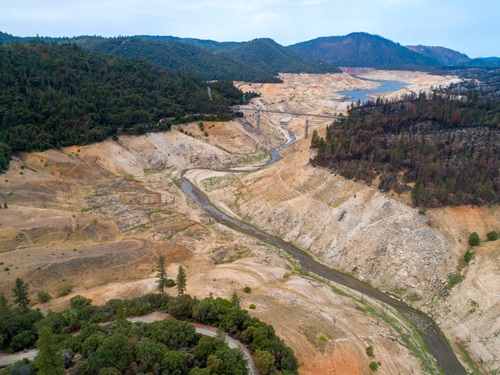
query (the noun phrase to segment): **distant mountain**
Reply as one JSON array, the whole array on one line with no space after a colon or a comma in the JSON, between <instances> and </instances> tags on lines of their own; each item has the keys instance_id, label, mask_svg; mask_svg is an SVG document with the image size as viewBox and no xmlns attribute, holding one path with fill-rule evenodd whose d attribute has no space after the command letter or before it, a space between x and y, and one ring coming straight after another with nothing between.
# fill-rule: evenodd
<instances>
[{"instance_id":1,"label":"distant mountain","mask_svg":"<svg viewBox=\"0 0 500 375\"><path fill-rule=\"evenodd\" d=\"M485 68L500 68L500 58L498 57L488 57L486 58L479 58L473 59L466 63L462 64L462 66L470 67Z\"/></svg>"},{"instance_id":2,"label":"distant mountain","mask_svg":"<svg viewBox=\"0 0 500 375\"><path fill-rule=\"evenodd\" d=\"M442 47L426 46L419 45L415 46L405 46L409 49L424 56L431 58L437 61L444 66L455 66L463 64L467 64L471 59L466 55L457 51L450 49Z\"/></svg>"},{"instance_id":3,"label":"distant mountain","mask_svg":"<svg viewBox=\"0 0 500 375\"><path fill-rule=\"evenodd\" d=\"M339 68L329 63L315 61L283 46L268 38L262 38L236 44L227 48L216 51L217 55L236 60L261 70L277 73L333 73L340 72Z\"/></svg>"},{"instance_id":4,"label":"distant mountain","mask_svg":"<svg viewBox=\"0 0 500 375\"><path fill-rule=\"evenodd\" d=\"M225 57L216 55L194 46L166 39L158 40L139 37L107 38L97 37L80 37L73 40L72 42L92 51L104 53L129 59L141 59L149 61L157 67L195 75L207 80L215 80L226 79L259 82L278 82L273 73L260 70Z\"/></svg>"},{"instance_id":5,"label":"distant mountain","mask_svg":"<svg viewBox=\"0 0 500 375\"><path fill-rule=\"evenodd\" d=\"M346 36L341 36L323 37L289 46L288 48L300 53L312 59L324 61L343 67L368 67L386 69L423 69L441 65L434 59L417 53L399 44L379 36L366 33L352 33Z\"/></svg>"}]
</instances>

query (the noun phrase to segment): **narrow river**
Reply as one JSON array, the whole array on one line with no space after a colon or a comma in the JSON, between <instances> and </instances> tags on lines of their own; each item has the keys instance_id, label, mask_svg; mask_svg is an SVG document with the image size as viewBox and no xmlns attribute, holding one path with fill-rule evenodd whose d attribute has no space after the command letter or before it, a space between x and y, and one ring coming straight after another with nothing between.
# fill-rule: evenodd
<instances>
[{"instance_id":1,"label":"narrow river","mask_svg":"<svg viewBox=\"0 0 500 375\"><path fill-rule=\"evenodd\" d=\"M218 222L241 233L249 235L283 250L295 257L303 269L329 280L347 287L362 294L370 297L393 308L406 318L406 319L421 336L431 353L435 358L443 373L447 375L466 375L467 373L448 344L443 334L433 319L424 313L411 307L404 302L396 299L347 274L329 267L317 261L309 254L292 244L280 238L265 232L249 224L236 219L225 214L212 205L205 195L184 176L186 171L182 171L179 185L182 191L193 200L210 216ZM271 150L271 160L263 168L280 159L277 150L295 143L295 135L287 129L292 139L284 144ZM233 172L240 173L246 171L240 170Z\"/></svg>"}]
</instances>

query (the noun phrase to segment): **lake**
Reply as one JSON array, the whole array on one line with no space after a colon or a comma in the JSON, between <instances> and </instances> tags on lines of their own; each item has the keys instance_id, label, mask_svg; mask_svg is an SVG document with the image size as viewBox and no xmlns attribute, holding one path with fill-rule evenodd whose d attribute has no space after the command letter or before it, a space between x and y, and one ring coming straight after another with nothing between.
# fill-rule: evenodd
<instances>
[{"instance_id":1,"label":"lake","mask_svg":"<svg viewBox=\"0 0 500 375\"><path fill-rule=\"evenodd\" d=\"M380 83L382 86L369 90L361 90L341 91L337 94L343 95L349 97L348 99L343 99L342 101L356 102L360 101L361 103L366 102L373 99L366 95L373 94L378 94L388 92L393 92L398 90L409 85L405 82L396 81L376 80L372 80L364 79L364 80L376 82Z\"/></svg>"}]
</instances>

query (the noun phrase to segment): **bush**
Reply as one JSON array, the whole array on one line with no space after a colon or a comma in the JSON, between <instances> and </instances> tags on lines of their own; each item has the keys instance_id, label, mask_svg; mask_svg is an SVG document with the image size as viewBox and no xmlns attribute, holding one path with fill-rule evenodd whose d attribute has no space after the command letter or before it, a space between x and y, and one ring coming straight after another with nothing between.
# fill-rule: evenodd
<instances>
[{"instance_id":1,"label":"bush","mask_svg":"<svg viewBox=\"0 0 500 375\"><path fill-rule=\"evenodd\" d=\"M249 307L251 309L256 309L256 305L254 304L250 304Z\"/></svg>"},{"instance_id":2,"label":"bush","mask_svg":"<svg viewBox=\"0 0 500 375\"><path fill-rule=\"evenodd\" d=\"M24 330L12 338L10 345L10 349L15 352L34 347L36 341L36 337L34 333L30 330Z\"/></svg>"},{"instance_id":3,"label":"bush","mask_svg":"<svg viewBox=\"0 0 500 375\"><path fill-rule=\"evenodd\" d=\"M372 346L368 346L366 349L366 353L368 356L373 358L374 356L374 350Z\"/></svg>"},{"instance_id":4,"label":"bush","mask_svg":"<svg viewBox=\"0 0 500 375\"><path fill-rule=\"evenodd\" d=\"M44 303L49 301L52 298L48 291L42 290L37 292L37 297L40 303Z\"/></svg>"},{"instance_id":5,"label":"bush","mask_svg":"<svg viewBox=\"0 0 500 375\"><path fill-rule=\"evenodd\" d=\"M174 280L172 279L169 279L165 280L165 284L164 282L165 287L170 288L175 286L176 284Z\"/></svg>"},{"instance_id":6,"label":"bush","mask_svg":"<svg viewBox=\"0 0 500 375\"><path fill-rule=\"evenodd\" d=\"M377 362L374 361L370 362L369 366L372 371L377 371L381 365L381 362Z\"/></svg>"},{"instance_id":7,"label":"bush","mask_svg":"<svg viewBox=\"0 0 500 375\"><path fill-rule=\"evenodd\" d=\"M468 265L469 263L472 259L475 253L472 250L471 252L471 248L468 248L465 253L464 256L464 265Z\"/></svg>"},{"instance_id":8,"label":"bush","mask_svg":"<svg viewBox=\"0 0 500 375\"><path fill-rule=\"evenodd\" d=\"M477 233L475 232L474 232L469 236L469 240L468 241L470 246L476 246L480 244L480 239Z\"/></svg>"},{"instance_id":9,"label":"bush","mask_svg":"<svg viewBox=\"0 0 500 375\"><path fill-rule=\"evenodd\" d=\"M249 286L245 286L243 289L244 292L247 293L251 293L251 288Z\"/></svg>"},{"instance_id":10,"label":"bush","mask_svg":"<svg viewBox=\"0 0 500 375\"><path fill-rule=\"evenodd\" d=\"M447 289L451 289L454 286L459 283L463 280L463 278L460 272L458 273L450 273L448 276L448 282L446 286Z\"/></svg>"},{"instance_id":11,"label":"bush","mask_svg":"<svg viewBox=\"0 0 500 375\"><path fill-rule=\"evenodd\" d=\"M62 287L58 294L58 297L65 296L71 293L73 288L73 285L69 282L65 282Z\"/></svg>"},{"instance_id":12,"label":"bush","mask_svg":"<svg viewBox=\"0 0 500 375\"><path fill-rule=\"evenodd\" d=\"M495 231L492 231L487 233L487 240L490 241L494 241L500 238L500 233L499 233Z\"/></svg>"}]
</instances>

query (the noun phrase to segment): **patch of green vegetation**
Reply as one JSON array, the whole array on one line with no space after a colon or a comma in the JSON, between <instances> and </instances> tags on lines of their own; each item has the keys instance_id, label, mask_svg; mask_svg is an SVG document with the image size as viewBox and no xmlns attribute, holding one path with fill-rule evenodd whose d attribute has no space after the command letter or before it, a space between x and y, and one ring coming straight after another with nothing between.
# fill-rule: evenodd
<instances>
[{"instance_id":1,"label":"patch of green vegetation","mask_svg":"<svg viewBox=\"0 0 500 375\"><path fill-rule=\"evenodd\" d=\"M328 342L328 338L326 334L320 334L318 338L320 341L324 342Z\"/></svg>"},{"instance_id":2,"label":"patch of green vegetation","mask_svg":"<svg viewBox=\"0 0 500 375\"><path fill-rule=\"evenodd\" d=\"M63 286L62 287L57 296L59 297L64 296L65 296L71 293L73 289L73 287L72 283L68 282L64 282Z\"/></svg>"},{"instance_id":3,"label":"patch of green vegetation","mask_svg":"<svg viewBox=\"0 0 500 375\"><path fill-rule=\"evenodd\" d=\"M416 293L413 293L409 295L405 298L409 301L412 302L416 302L422 299L422 297Z\"/></svg>"},{"instance_id":4,"label":"patch of green vegetation","mask_svg":"<svg viewBox=\"0 0 500 375\"><path fill-rule=\"evenodd\" d=\"M372 359L375 355L374 356L374 351L373 346L369 346L366 348L366 352L367 356L372 357Z\"/></svg>"},{"instance_id":5,"label":"patch of green vegetation","mask_svg":"<svg viewBox=\"0 0 500 375\"><path fill-rule=\"evenodd\" d=\"M490 241L494 241L500 238L500 233L496 231L491 231L487 233L487 240Z\"/></svg>"},{"instance_id":6,"label":"patch of green vegetation","mask_svg":"<svg viewBox=\"0 0 500 375\"><path fill-rule=\"evenodd\" d=\"M237 178L236 174L227 174L225 175L208 178L202 181L202 184L205 190L210 191L212 191L226 186L231 182L237 179Z\"/></svg>"},{"instance_id":7,"label":"patch of green vegetation","mask_svg":"<svg viewBox=\"0 0 500 375\"><path fill-rule=\"evenodd\" d=\"M448 280L445 286L446 289L451 289L456 285L460 283L463 279L463 277L460 272L457 273L453 272L448 275Z\"/></svg>"},{"instance_id":8,"label":"patch of green vegetation","mask_svg":"<svg viewBox=\"0 0 500 375\"><path fill-rule=\"evenodd\" d=\"M470 375L478 375L482 374L478 367L472 359L467 351L463 345L458 342L454 342L455 346L461 354L462 358L465 362L469 368L468 370Z\"/></svg>"},{"instance_id":9,"label":"patch of green vegetation","mask_svg":"<svg viewBox=\"0 0 500 375\"><path fill-rule=\"evenodd\" d=\"M355 299L355 297L332 285L330 285L331 290L337 294L341 296L347 297L353 299Z\"/></svg>"},{"instance_id":10,"label":"patch of green vegetation","mask_svg":"<svg viewBox=\"0 0 500 375\"><path fill-rule=\"evenodd\" d=\"M390 290L390 293L396 296L401 297L406 293L407 289L403 287L395 287Z\"/></svg>"},{"instance_id":11,"label":"patch of green vegetation","mask_svg":"<svg viewBox=\"0 0 500 375\"><path fill-rule=\"evenodd\" d=\"M52 298L48 291L42 290L41 290L37 292L37 297L40 303L44 303L49 301Z\"/></svg>"},{"instance_id":12,"label":"patch of green vegetation","mask_svg":"<svg viewBox=\"0 0 500 375\"><path fill-rule=\"evenodd\" d=\"M250 304L249 307L249 309L256 309L256 305L254 304Z\"/></svg>"},{"instance_id":13,"label":"patch of green vegetation","mask_svg":"<svg viewBox=\"0 0 500 375\"><path fill-rule=\"evenodd\" d=\"M375 361L371 361L369 365L370 369L373 371L377 371L381 365L381 362L380 361L376 362Z\"/></svg>"},{"instance_id":14,"label":"patch of green vegetation","mask_svg":"<svg viewBox=\"0 0 500 375\"><path fill-rule=\"evenodd\" d=\"M360 311L368 313L378 318L394 329L398 334L406 346L415 357L420 361L424 373L429 374L436 374L443 375L442 371L436 366L434 366L434 359L427 346L418 332L414 329L409 333L399 325L396 321L392 319L385 313L383 313L366 304L359 304L355 307ZM405 322L405 318L393 311L391 312Z\"/></svg>"},{"instance_id":15,"label":"patch of green vegetation","mask_svg":"<svg viewBox=\"0 0 500 375\"><path fill-rule=\"evenodd\" d=\"M249 286L245 286L243 289L244 292L247 293L251 293L251 288Z\"/></svg>"}]
</instances>

